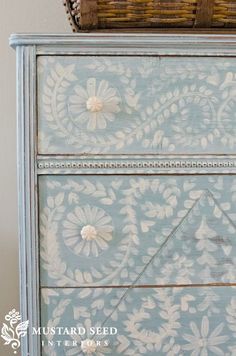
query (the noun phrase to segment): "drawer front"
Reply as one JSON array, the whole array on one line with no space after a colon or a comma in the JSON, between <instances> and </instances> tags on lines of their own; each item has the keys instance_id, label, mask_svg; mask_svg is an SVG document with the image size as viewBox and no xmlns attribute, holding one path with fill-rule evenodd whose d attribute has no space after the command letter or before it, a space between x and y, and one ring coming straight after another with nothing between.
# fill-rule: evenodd
<instances>
[{"instance_id":1,"label":"drawer front","mask_svg":"<svg viewBox=\"0 0 236 356\"><path fill-rule=\"evenodd\" d=\"M184 285L218 283L236 283L236 230L235 226L236 212L236 179L233 175L215 176L186 176L182 175L170 176L161 175L145 176L110 176L58 175L54 176L39 176L41 280L41 286L56 287L126 286L139 285Z\"/></svg>"},{"instance_id":2,"label":"drawer front","mask_svg":"<svg viewBox=\"0 0 236 356\"><path fill-rule=\"evenodd\" d=\"M69 154L80 153L107 154L170 153L235 153L236 141L236 105L235 94L236 90L235 69L235 58L171 57L79 56L38 56L38 150L40 154L63 153Z\"/></svg>"},{"instance_id":3,"label":"drawer front","mask_svg":"<svg viewBox=\"0 0 236 356\"><path fill-rule=\"evenodd\" d=\"M131 355L139 356L144 355L154 356L159 355L221 355L234 356L236 351L235 320L236 308L235 287L167 288L105 289L43 289L42 296L41 322L43 327L52 326L61 327L61 334L67 327L67 334L61 335L47 335L42 338L43 345L42 350L42 355L55 355L59 356L70 355ZM70 329L75 327L75 332ZM58 340L62 343L57 345ZM94 329L99 327L104 329Z\"/></svg>"}]
</instances>

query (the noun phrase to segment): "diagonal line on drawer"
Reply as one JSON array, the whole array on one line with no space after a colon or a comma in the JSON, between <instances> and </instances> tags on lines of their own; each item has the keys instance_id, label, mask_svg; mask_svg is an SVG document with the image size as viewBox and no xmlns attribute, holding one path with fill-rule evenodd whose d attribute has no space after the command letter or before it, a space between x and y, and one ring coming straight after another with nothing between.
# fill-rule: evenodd
<instances>
[{"instance_id":1,"label":"diagonal line on drawer","mask_svg":"<svg viewBox=\"0 0 236 356\"><path fill-rule=\"evenodd\" d=\"M170 234L166 239L158 250L151 258L140 273L135 280L131 285L127 287L127 289L115 307L102 323L101 326L104 326L106 323L117 309L122 302L126 297L130 290L133 289L139 280L145 272L149 266L162 250L171 238L178 230L182 224L195 207L203 196L209 194L209 190L205 190L201 195L195 202L184 217L183 217L179 223Z\"/></svg>"},{"instance_id":2,"label":"diagonal line on drawer","mask_svg":"<svg viewBox=\"0 0 236 356\"><path fill-rule=\"evenodd\" d=\"M209 194L207 195L210 195L215 204L219 209L225 217L230 222L232 226L236 229L236 225L232 219L230 217L222 208L220 204L215 198L212 192L208 189L205 191Z\"/></svg>"}]
</instances>

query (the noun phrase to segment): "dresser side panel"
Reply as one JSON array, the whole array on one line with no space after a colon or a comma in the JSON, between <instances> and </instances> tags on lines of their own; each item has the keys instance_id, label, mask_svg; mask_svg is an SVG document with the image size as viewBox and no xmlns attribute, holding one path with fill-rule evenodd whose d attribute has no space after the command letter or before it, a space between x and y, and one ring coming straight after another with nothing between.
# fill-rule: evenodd
<instances>
[{"instance_id":1,"label":"dresser side panel","mask_svg":"<svg viewBox=\"0 0 236 356\"><path fill-rule=\"evenodd\" d=\"M17 115L18 131L17 135L18 139L18 200L19 222L19 236L20 244L19 248L20 258L20 284L21 306L22 320L29 320L30 327L39 325L39 292L38 259L37 215L37 194L36 190L37 179L35 167L36 149L35 141L36 131L36 110L35 105L36 99L36 85L35 81L36 75L36 55L35 46L28 46L24 47L17 47ZM22 338L22 355L40 355L40 345L37 337L32 337L30 331L25 338Z\"/></svg>"}]
</instances>

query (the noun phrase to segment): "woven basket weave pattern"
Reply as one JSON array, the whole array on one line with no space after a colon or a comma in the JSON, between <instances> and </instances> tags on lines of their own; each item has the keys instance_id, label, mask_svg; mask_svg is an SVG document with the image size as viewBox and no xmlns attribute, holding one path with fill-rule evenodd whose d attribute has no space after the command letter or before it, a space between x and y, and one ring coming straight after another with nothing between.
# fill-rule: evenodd
<instances>
[{"instance_id":1,"label":"woven basket weave pattern","mask_svg":"<svg viewBox=\"0 0 236 356\"><path fill-rule=\"evenodd\" d=\"M197 4L196 0L183 0L185 1L175 0L174 2L166 1L165 2L144 0L130 1L114 1L98 0L98 21L102 23L122 22L126 23L137 22L144 22L148 24L190 24L194 19L194 14Z\"/></svg>"},{"instance_id":2,"label":"woven basket weave pattern","mask_svg":"<svg viewBox=\"0 0 236 356\"><path fill-rule=\"evenodd\" d=\"M236 0L111 0L98 0L93 2L93 11L96 11L97 23L92 27L101 28L134 27L212 27L236 27ZM64 0L67 6L70 19L73 24L75 29L82 27L80 23L80 17L83 17L80 13L80 6L84 0Z\"/></svg>"}]
</instances>

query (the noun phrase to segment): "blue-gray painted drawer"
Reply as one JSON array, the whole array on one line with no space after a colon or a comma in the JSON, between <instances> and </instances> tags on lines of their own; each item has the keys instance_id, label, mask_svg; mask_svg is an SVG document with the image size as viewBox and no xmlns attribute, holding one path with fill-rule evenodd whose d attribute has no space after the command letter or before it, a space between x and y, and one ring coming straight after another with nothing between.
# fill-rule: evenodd
<instances>
[{"instance_id":1,"label":"blue-gray painted drawer","mask_svg":"<svg viewBox=\"0 0 236 356\"><path fill-rule=\"evenodd\" d=\"M41 285L46 286L68 286L72 287L91 286L159 285L217 283L236 283L236 230L235 226L236 212L236 178L232 176L132 176L82 176L62 176L39 176L40 220Z\"/></svg>"},{"instance_id":2,"label":"blue-gray painted drawer","mask_svg":"<svg viewBox=\"0 0 236 356\"><path fill-rule=\"evenodd\" d=\"M97 356L112 355L116 356L125 355L139 356L143 355L152 356L185 356L211 355L234 356L236 352L236 304L235 287L220 287L158 288L111 289L43 289L42 293L41 324L47 334L47 327L55 328L55 335L48 334L42 338L42 355L59 356L84 355ZM58 333L61 327L61 334Z\"/></svg>"},{"instance_id":3,"label":"blue-gray painted drawer","mask_svg":"<svg viewBox=\"0 0 236 356\"><path fill-rule=\"evenodd\" d=\"M232 58L155 57L95 56L38 56L38 152L44 154L53 153L91 153L95 154L104 153L188 153L220 153L235 152L236 142L236 104L235 95L236 89L235 70L236 60Z\"/></svg>"}]
</instances>

